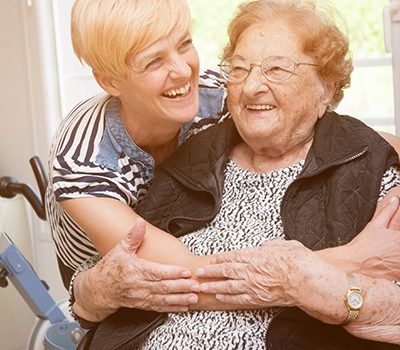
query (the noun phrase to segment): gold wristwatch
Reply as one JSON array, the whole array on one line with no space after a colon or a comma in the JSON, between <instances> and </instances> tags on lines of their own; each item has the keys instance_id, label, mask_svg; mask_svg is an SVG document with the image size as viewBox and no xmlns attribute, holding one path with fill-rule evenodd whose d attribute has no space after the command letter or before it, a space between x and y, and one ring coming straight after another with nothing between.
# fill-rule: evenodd
<instances>
[{"instance_id":1,"label":"gold wristwatch","mask_svg":"<svg viewBox=\"0 0 400 350\"><path fill-rule=\"evenodd\" d=\"M342 325L348 325L356 320L359 315L360 309L362 308L364 299L363 296L363 290L359 287L356 279L354 275L350 274L347 276L348 280L348 290L344 302L348 311L347 317L342 323Z\"/></svg>"}]
</instances>

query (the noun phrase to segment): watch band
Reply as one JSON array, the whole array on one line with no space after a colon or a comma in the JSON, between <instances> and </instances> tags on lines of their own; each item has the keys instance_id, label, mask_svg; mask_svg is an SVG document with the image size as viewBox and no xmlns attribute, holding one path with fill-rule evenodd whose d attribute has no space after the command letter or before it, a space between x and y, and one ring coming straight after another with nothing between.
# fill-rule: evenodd
<instances>
[{"instance_id":1,"label":"watch band","mask_svg":"<svg viewBox=\"0 0 400 350\"><path fill-rule=\"evenodd\" d=\"M360 310L362 305L362 301L360 305L356 308L352 307L349 302L349 297L353 294L358 294L360 299L362 300L362 290L358 285L357 281L354 275L350 274L347 275L348 283L348 290L345 297L344 302L348 311L348 313L346 319L340 324L344 326L350 324L353 322L358 318Z\"/></svg>"},{"instance_id":2,"label":"watch band","mask_svg":"<svg viewBox=\"0 0 400 350\"><path fill-rule=\"evenodd\" d=\"M359 310L354 310L348 309L348 314L346 318L341 324L343 326L349 325L349 324L353 322L358 318Z\"/></svg>"}]
</instances>

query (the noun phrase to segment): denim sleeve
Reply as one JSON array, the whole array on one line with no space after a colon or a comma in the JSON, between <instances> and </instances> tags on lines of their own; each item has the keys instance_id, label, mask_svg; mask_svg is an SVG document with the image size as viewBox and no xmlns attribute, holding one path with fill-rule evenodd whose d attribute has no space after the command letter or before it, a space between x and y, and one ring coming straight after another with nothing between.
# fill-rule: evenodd
<instances>
[{"instance_id":1,"label":"denim sleeve","mask_svg":"<svg viewBox=\"0 0 400 350\"><path fill-rule=\"evenodd\" d=\"M220 88L199 87L199 111L198 115L203 118L207 118L220 116L224 108L225 96L225 89Z\"/></svg>"}]
</instances>

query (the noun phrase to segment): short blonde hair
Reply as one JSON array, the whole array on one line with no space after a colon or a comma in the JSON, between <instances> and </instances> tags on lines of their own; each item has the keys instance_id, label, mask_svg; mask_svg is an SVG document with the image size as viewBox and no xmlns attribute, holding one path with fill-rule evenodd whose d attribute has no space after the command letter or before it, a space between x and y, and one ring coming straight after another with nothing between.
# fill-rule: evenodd
<instances>
[{"instance_id":1,"label":"short blonde hair","mask_svg":"<svg viewBox=\"0 0 400 350\"><path fill-rule=\"evenodd\" d=\"M71 33L73 48L75 53L79 59L87 64L96 72L108 73L115 77L129 77L129 70L127 63L127 58L146 48L158 40L168 35L173 31L184 34L191 31L191 17L189 8L186 0L76 0L72 9L71 24Z\"/></svg>"},{"instance_id":2,"label":"short blonde hair","mask_svg":"<svg viewBox=\"0 0 400 350\"><path fill-rule=\"evenodd\" d=\"M232 56L239 39L246 29L255 24L262 24L268 21L285 20L301 41L303 52L313 58L316 64L319 76L324 80L336 83L336 91L329 105L330 109L334 109L343 98L343 89L350 87L351 75L353 69L347 36L339 29L334 20L334 10L327 6L323 6L312 0L256 0L239 6L237 14L230 23L228 28L229 42L223 51L223 59Z\"/></svg>"}]
</instances>

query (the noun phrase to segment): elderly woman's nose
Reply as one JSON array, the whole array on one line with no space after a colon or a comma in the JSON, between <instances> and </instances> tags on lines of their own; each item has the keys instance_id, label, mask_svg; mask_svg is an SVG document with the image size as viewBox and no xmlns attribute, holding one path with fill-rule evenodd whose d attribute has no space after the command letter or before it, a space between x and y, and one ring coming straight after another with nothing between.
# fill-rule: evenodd
<instances>
[{"instance_id":1,"label":"elderly woman's nose","mask_svg":"<svg viewBox=\"0 0 400 350\"><path fill-rule=\"evenodd\" d=\"M249 73L247 77L244 82L243 88L243 92L247 95L251 96L260 92L263 92L269 89L266 78L263 75L260 69L262 68L255 66Z\"/></svg>"}]
</instances>

